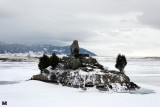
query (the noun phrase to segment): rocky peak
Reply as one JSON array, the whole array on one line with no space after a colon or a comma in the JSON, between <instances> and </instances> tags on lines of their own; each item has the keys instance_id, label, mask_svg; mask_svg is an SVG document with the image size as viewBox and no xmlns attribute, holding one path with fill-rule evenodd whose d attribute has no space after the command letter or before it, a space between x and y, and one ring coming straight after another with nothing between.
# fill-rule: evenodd
<instances>
[{"instance_id":1,"label":"rocky peak","mask_svg":"<svg viewBox=\"0 0 160 107\"><path fill-rule=\"evenodd\" d=\"M73 55L78 54L79 54L79 47L77 39L76 41L75 39L70 47L71 51L71 55L75 56Z\"/></svg>"}]
</instances>

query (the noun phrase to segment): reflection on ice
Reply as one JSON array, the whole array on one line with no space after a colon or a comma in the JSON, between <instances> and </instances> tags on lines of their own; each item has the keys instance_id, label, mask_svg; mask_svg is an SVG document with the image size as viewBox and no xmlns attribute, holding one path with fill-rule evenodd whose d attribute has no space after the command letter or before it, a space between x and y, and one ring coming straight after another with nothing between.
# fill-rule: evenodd
<instances>
[{"instance_id":1,"label":"reflection on ice","mask_svg":"<svg viewBox=\"0 0 160 107\"><path fill-rule=\"evenodd\" d=\"M17 81L0 81L0 85L2 85L13 84L20 83Z\"/></svg>"},{"instance_id":2,"label":"reflection on ice","mask_svg":"<svg viewBox=\"0 0 160 107\"><path fill-rule=\"evenodd\" d=\"M153 90L148 89L144 88L141 88L136 90L124 91L123 91L119 93L124 93L137 94L143 94L141 95L148 94L152 94L156 92Z\"/></svg>"}]
</instances>

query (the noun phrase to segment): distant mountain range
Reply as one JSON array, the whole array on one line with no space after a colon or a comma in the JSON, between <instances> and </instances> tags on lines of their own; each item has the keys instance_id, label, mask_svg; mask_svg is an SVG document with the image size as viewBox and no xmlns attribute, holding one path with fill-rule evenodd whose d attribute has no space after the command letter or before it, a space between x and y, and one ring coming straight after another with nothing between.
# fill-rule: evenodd
<instances>
[{"instance_id":1,"label":"distant mountain range","mask_svg":"<svg viewBox=\"0 0 160 107\"><path fill-rule=\"evenodd\" d=\"M0 43L0 54L10 53L14 54L12 53L26 53L31 51L36 53L40 52L41 53L47 54L51 54L55 52L55 53L59 55L70 54L70 46L56 46L44 44L45 45L36 45L38 44L34 45L28 46L20 44L8 44L1 42ZM97 55L85 49L81 48L80 49L80 53L88 54L92 56L96 56Z\"/></svg>"}]
</instances>

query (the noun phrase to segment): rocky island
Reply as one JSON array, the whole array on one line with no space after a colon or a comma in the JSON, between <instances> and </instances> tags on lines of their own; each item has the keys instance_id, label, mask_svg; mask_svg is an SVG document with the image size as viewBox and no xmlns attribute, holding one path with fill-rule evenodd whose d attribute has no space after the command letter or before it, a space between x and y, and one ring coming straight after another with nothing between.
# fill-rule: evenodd
<instances>
[{"instance_id":1,"label":"rocky island","mask_svg":"<svg viewBox=\"0 0 160 107\"><path fill-rule=\"evenodd\" d=\"M71 46L70 45L71 55L68 55L61 58L58 58L55 54L51 55L54 56L54 57L51 64L50 65L52 66L46 66L46 68L42 69L41 68L41 73L33 76L31 79L34 80L38 80L48 82L59 83L65 86L69 86L72 87L85 89L87 87L95 87L99 90L104 91L114 90L115 91L128 90L132 90L140 88L139 86L138 86L134 83L130 81L130 79L125 73L117 71L105 69L96 59L92 57L87 54L79 53L79 45L77 40L74 40ZM55 60L57 57L57 61Z\"/></svg>"}]
</instances>

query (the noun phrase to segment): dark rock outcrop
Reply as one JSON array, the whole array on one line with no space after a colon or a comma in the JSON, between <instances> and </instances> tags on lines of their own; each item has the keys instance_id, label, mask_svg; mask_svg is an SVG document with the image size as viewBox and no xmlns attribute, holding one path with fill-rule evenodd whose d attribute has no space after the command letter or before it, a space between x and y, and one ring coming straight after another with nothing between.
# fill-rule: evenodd
<instances>
[{"instance_id":1,"label":"dark rock outcrop","mask_svg":"<svg viewBox=\"0 0 160 107\"><path fill-rule=\"evenodd\" d=\"M60 59L60 61L57 66L53 69L51 66L47 68L42 71L42 74L36 75L33 76L32 79L46 81L51 81L60 83L67 86L76 87L76 88L79 87L83 88L86 87L91 87L96 86L97 89L101 91L116 90L114 91L121 90L127 90L139 88L135 83L131 82L130 81L129 77L123 73L117 71L104 69L104 68L101 64L100 65L96 59L88 56L87 57L82 55L80 55L82 57L77 57L73 56L76 54L79 55L79 51L78 41L74 41L72 45L71 46L72 55L64 56L64 57Z\"/></svg>"},{"instance_id":2,"label":"dark rock outcrop","mask_svg":"<svg viewBox=\"0 0 160 107\"><path fill-rule=\"evenodd\" d=\"M71 55L75 56L73 55L78 54L79 54L79 47L77 39L76 41L75 39L70 47L71 51Z\"/></svg>"},{"instance_id":3,"label":"dark rock outcrop","mask_svg":"<svg viewBox=\"0 0 160 107\"><path fill-rule=\"evenodd\" d=\"M96 59L91 57L78 57L70 56L66 56L61 59L61 60L64 65L65 68L67 69L71 69L75 70L79 68L84 69L82 70L89 71L87 70L92 71L91 69L87 68L88 67L100 69L104 69L102 65L98 63Z\"/></svg>"}]
</instances>

